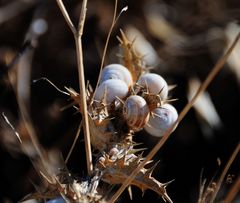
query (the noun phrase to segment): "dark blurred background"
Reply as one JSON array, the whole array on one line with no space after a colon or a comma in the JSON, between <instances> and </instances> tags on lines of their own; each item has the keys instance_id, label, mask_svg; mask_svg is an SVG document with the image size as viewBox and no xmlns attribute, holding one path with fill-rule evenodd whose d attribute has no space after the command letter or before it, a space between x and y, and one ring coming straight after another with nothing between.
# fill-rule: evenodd
<instances>
[{"instance_id":1,"label":"dark blurred background","mask_svg":"<svg viewBox=\"0 0 240 203\"><path fill-rule=\"evenodd\" d=\"M170 85L178 85L170 94L171 98L178 98L173 104L180 112L217 61L231 44L240 29L240 0L165 0L135 0L123 1L119 0L118 13L127 5L128 10L122 14L114 28L107 53L106 64L120 62L116 55L120 52L117 37L122 29L131 40L136 38L134 44L137 51L144 56L147 66L152 68L152 72L162 75ZM167 142L153 159L160 162L153 175L161 182L165 182L175 179L168 187L168 192L174 203L190 203L197 202L199 194L200 175L203 170L203 177L210 181L214 175L218 177L239 141L240 93L239 89L240 75L240 46L239 42L229 59L203 95L189 112ZM31 81L45 76L61 89L65 86L78 90L78 79L74 39L55 1L31 0L0 0L0 112L4 112L13 125L20 134L24 132L19 116L19 110L13 86L17 86L16 74L18 70L17 62L8 69L8 65L17 56L22 57L26 56L30 58L29 66L22 70L22 80ZM67 97L60 93L45 81L31 83L31 95L28 104L32 120L41 144L48 150L58 148L65 158L76 133L81 117L72 107L60 112L61 108L68 104ZM7 203L16 202L35 190L31 182L38 181L37 175L28 157L20 153L12 132L1 117L0 128L1 145L0 150L0 202ZM114 0L90 0L88 4L87 15L83 38L84 62L86 79L95 87L98 76L103 47L111 24L114 8ZM86 175L84 144L81 136L68 163L69 170L78 178ZM159 196L151 191L146 191L143 197L139 189L133 187L133 200L131 201L126 191L120 198L118 202L163 202ZM229 179L224 180L217 201L223 199L239 175L240 164L238 157L234 162L228 173ZM145 131L141 131L133 138L137 141L144 143L142 147L147 147L145 154L157 143L158 139L148 135ZM69 0L64 2L72 20L77 24L81 7L81 1ZM23 94L28 94L28 87L22 86ZM239 195L234 202L240 202ZM25 77L24 73L30 74Z\"/></svg>"}]
</instances>

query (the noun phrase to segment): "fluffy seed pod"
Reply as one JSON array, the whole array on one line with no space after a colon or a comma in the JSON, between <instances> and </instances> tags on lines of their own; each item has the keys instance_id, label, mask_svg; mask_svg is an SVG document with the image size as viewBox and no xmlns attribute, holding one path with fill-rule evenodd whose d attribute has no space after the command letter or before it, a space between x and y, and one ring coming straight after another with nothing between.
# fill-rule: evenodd
<instances>
[{"instance_id":1,"label":"fluffy seed pod","mask_svg":"<svg viewBox=\"0 0 240 203\"><path fill-rule=\"evenodd\" d=\"M178 116L178 114L175 108L170 104L165 104L160 107L153 110L152 112L152 116L150 116L149 121L144 127L145 130L150 134L157 137L162 137L169 127L177 120Z\"/></svg>"},{"instance_id":2,"label":"fluffy seed pod","mask_svg":"<svg viewBox=\"0 0 240 203\"><path fill-rule=\"evenodd\" d=\"M142 75L139 79L137 83L138 85L142 86L147 89L148 92L152 94L160 94L161 99L163 100L167 99L168 93L168 87L166 82L160 75L153 73L149 73Z\"/></svg>"},{"instance_id":3,"label":"fluffy seed pod","mask_svg":"<svg viewBox=\"0 0 240 203\"><path fill-rule=\"evenodd\" d=\"M128 97L124 104L123 112L124 118L125 118L128 125L131 128L135 131L137 131L143 128L144 125L148 122L149 118L149 112L150 112L146 102L145 99L140 96L136 95L130 95L132 96Z\"/></svg>"},{"instance_id":4,"label":"fluffy seed pod","mask_svg":"<svg viewBox=\"0 0 240 203\"><path fill-rule=\"evenodd\" d=\"M100 79L100 83L101 83L107 80L112 79L119 79L123 81L129 86L131 86L133 82L131 73L130 72L127 68L120 64L111 64L107 66L103 69Z\"/></svg>"},{"instance_id":5,"label":"fluffy seed pod","mask_svg":"<svg viewBox=\"0 0 240 203\"><path fill-rule=\"evenodd\" d=\"M117 79L111 79L105 81L98 86L96 92L94 99L94 100L99 101L103 101L104 99L106 100L106 104L109 104L113 102L117 97L121 99L127 96L128 92L128 87L124 81Z\"/></svg>"}]
</instances>

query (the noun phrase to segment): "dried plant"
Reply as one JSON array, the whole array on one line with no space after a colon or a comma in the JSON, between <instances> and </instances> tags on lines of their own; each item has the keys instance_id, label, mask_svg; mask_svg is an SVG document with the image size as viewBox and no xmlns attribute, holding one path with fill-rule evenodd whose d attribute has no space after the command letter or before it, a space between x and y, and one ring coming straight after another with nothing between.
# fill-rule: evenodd
<instances>
[{"instance_id":1,"label":"dried plant","mask_svg":"<svg viewBox=\"0 0 240 203\"><path fill-rule=\"evenodd\" d=\"M150 68L145 65L144 57L135 50L134 45L134 41L129 40L122 29L117 37L119 42L120 52L116 53L132 76L132 83L127 88L126 94L120 98L115 95L113 101L107 103L108 90L105 86L101 94L101 99L96 99L97 95L97 91L100 86L100 80L104 65L109 41L114 26L123 11L126 11L126 6L117 16L117 9L118 1L116 0L113 21L106 42L103 53L98 81L95 89L93 89L90 84L85 85L83 58L82 38L87 9L87 0L83 0L81 10L79 17L78 27L75 27L71 20L62 0L57 0L57 3L73 35L75 41L78 71L79 86L80 88L79 92L67 86L64 91L59 89L46 78L42 78L52 84L56 89L69 97L72 101L64 108L74 107L82 116L75 139L67 156L64 161L59 152L45 150L41 145L38 140L36 131L30 117L28 107L29 91L22 92L18 87L25 87L20 77L16 91L21 117L21 121L17 130L13 125L6 115L2 114L5 121L14 132L19 142L20 148L31 160L35 168L42 180L42 186L36 186L37 192L26 196L22 201L33 199L46 201L56 199L60 196L65 202L116 202L119 197L127 187L131 196L131 185L136 186L141 189L143 194L148 189L153 191L160 195L165 202L173 203L165 188L173 181L162 183L153 177L152 174L158 163L152 164L154 155L158 152L168 139L176 127L183 119L198 98L206 89L224 65L240 38L240 34L237 35L231 46L223 56L216 64L201 85L197 91L184 108L179 115L164 132L163 135L145 158L143 155L144 149L137 147L140 145L134 141L134 135L144 127L148 122L150 116L154 117L153 109L162 107L175 99L163 98L161 94L165 90L170 91L171 87L164 86L161 90L156 93L150 92L150 85L145 81L145 86L138 83L141 76L150 72ZM80 133L83 127L86 156L86 164L88 173L87 180L75 178L67 168L67 164ZM223 180L226 175L229 168L239 152L239 143L217 182L212 181L206 188L206 179L201 183L198 203L214 202ZM127 99L132 96L137 96L146 100L148 111L144 119L138 122L136 126L128 122L128 117L125 115L127 110L125 106ZM24 67L30 66L33 49L29 49L20 59L19 66ZM236 194L236 189L239 184L239 177L224 202L229 202ZM115 193L107 193L105 185L121 185Z\"/></svg>"}]
</instances>

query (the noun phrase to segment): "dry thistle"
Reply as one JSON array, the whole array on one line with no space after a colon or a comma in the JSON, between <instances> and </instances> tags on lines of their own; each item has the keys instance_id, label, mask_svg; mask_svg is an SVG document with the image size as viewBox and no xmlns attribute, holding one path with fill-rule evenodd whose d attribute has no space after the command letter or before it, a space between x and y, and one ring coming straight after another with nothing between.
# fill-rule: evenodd
<instances>
[{"instance_id":1,"label":"dry thistle","mask_svg":"<svg viewBox=\"0 0 240 203\"><path fill-rule=\"evenodd\" d=\"M80 180L72 177L64 163L61 163L61 170L57 169L54 162L51 158L52 154L44 150L40 145L37 139L23 100L19 99L20 108L22 116L29 134L29 139L32 143L37 155L33 157L29 155L34 165L45 183L46 187L35 194L28 196L24 199L34 198L47 200L56 198L60 196L67 202L105 202L108 197L104 196L105 192L99 185L100 181L104 182L111 185L122 184L119 190L110 198L109 202L115 202L125 188L131 185L139 187L143 192L148 189L152 190L158 194L169 203L173 202L166 192L166 186L170 183L161 183L152 177L152 173L157 164L152 167L148 168L148 164L156 153L166 141L178 123L182 120L197 98L207 87L221 68L237 42L239 35L224 57L219 61L193 98L180 114L178 118L174 118L164 131L163 137L148 155L144 158L141 153L142 149L135 148L137 144L133 140L133 135L147 124L150 116L156 108L163 108L169 101L167 97L168 89L167 84L161 85L156 92L152 91L152 87L148 79L143 77L149 72L146 67L142 56L139 56L133 48L133 42L128 40L123 31L121 31L121 36L118 37L122 51L123 64L129 72L133 79L127 85L119 78L106 77L109 84L103 82L96 87L95 91L85 87L82 47L81 40L86 13L87 0L83 1L78 28L75 28L61 0L57 0L60 8L75 38L77 54L77 60L79 75L80 93L70 88L66 88L68 94L73 101L70 105L74 105L83 116L83 120L79 128L79 132L83 124L84 135L87 158L88 180ZM206 198L212 194L211 202L213 202L221 183L221 178L217 184L212 184L206 191ZM91 147L95 151L97 156L95 164L92 163L92 158ZM117 84L124 83L122 91L112 87ZM115 6L115 11L111 31L117 19ZM138 114L132 111L135 107ZM70 153L64 162L66 163L70 155ZM106 52L106 47L104 53L104 59ZM105 60L103 59L101 69ZM130 100L134 97L136 100ZM161 115L155 114L156 117ZM110 30L108 40L111 33ZM144 79L140 80L142 76Z\"/></svg>"}]
</instances>

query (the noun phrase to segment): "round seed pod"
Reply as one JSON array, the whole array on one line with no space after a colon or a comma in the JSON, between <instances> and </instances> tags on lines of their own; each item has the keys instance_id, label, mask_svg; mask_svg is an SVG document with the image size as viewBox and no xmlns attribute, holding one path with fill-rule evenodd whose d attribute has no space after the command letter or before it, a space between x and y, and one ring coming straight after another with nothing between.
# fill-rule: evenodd
<instances>
[{"instance_id":1,"label":"round seed pod","mask_svg":"<svg viewBox=\"0 0 240 203\"><path fill-rule=\"evenodd\" d=\"M127 68L120 64L111 64L104 67L104 68L101 75L100 79L100 83L101 83L107 80L112 79L119 79L123 81L129 86L131 86L133 82L131 73L130 72Z\"/></svg>"},{"instance_id":2,"label":"round seed pod","mask_svg":"<svg viewBox=\"0 0 240 203\"><path fill-rule=\"evenodd\" d=\"M128 87L124 81L117 79L109 79L100 84L97 88L94 100L99 101L103 101L104 99L106 100L106 104L109 104L113 102L117 97L121 99L127 96L128 92Z\"/></svg>"},{"instance_id":3,"label":"round seed pod","mask_svg":"<svg viewBox=\"0 0 240 203\"><path fill-rule=\"evenodd\" d=\"M140 96L136 95L131 95L131 96L127 98L124 104L123 110L123 114L126 121L129 127L135 131L141 130L146 123L148 122L149 118L149 112L150 112L146 102L145 99Z\"/></svg>"},{"instance_id":4,"label":"round seed pod","mask_svg":"<svg viewBox=\"0 0 240 203\"><path fill-rule=\"evenodd\" d=\"M147 89L148 93L153 94L160 94L161 99L163 100L167 99L168 93L168 86L166 81L160 75L153 73L142 74L137 82L137 84Z\"/></svg>"},{"instance_id":5,"label":"round seed pod","mask_svg":"<svg viewBox=\"0 0 240 203\"><path fill-rule=\"evenodd\" d=\"M169 127L171 127L178 117L178 114L175 108L170 104L165 104L160 107L153 110L152 113L152 117L151 115L148 122L144 127L144 128L147 132L153 136L160 137L162 137Z\"/></svg>"}]
</instances>

